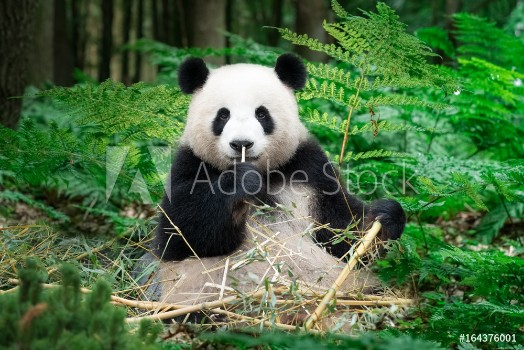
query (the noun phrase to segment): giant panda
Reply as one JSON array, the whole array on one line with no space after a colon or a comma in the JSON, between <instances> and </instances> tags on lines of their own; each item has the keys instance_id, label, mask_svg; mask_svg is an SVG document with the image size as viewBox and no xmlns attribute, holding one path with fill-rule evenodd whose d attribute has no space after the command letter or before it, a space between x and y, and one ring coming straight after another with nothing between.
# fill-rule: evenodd
<instances>
[{"instance_id":1,"label":"giant panda","mask_svg":"<svg viewBox=\"0 0 524 350\"><path fill-rule=\"evenodd\" d=\"M377 200L368 205L351 195L340 185L339 174L329 161L324 152L300 120L294 91L304 87L308 75L300 59L291 53L279 56L274 67L249 64L233 64L210 70L201 58L189 58L180 66L178 74L180 88L184 93L192 95L187 115L187 122L174 159L165 196L160 206L159 224L153 242L153 254L161 261L155 279L160 290L158 298L163 302L193 304L217 299L229 291L248 293L272 285L299 284L302 289L321 291L329 288L340 272L345 260L352 252L353 239L341 237L341 232L357 234L367 229L376 220L380 220L382 228L378 236L383 242L401 237L406 219L400 204L393 200ZM361 290L378 282L368 274L356 273L346 280L343 290Z\"/></svg>"}]
</instances>

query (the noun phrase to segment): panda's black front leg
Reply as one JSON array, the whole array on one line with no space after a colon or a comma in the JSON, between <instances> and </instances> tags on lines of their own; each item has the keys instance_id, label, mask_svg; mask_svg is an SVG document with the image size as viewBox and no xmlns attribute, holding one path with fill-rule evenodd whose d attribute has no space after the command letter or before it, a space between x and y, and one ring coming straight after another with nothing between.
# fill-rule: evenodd
<instances>
[{"instance_id":1,"label":"panda's black front leg","mask_svg":"<svg viewBox=\"0 0 524 350\"><path fill-rule=\"evenodd\" d=\"M237 164L226 171L222 172L204 163L189 150L180 150L173 165L171 176L171 197L165 196L161 206L163 211L160 215L159 224L154 244L154 250L157 256L165 260L181 260L195 254L200 257L206 257L227 254L232 252L243 242L245 222L248 209L248 202L264 192L264 178L250 163Z\"/></svg>"},{"instance_id":2,"label":"panda's black front leg","mask_svg":"<svg viewBox=\"0 0 524 350\"><path fill-rule=\"evenodd\" d=\"M321 210L319 214L319 223L329 223L331 228L345 230L348 226L351 231L359 231L361 232L370 228L372 223L377 220L381 223L382 227L377 237L382 241L394 240L399 239L405 226L406 218L404 211L397 201L390 199L381 199L374 201L370 204L366 204L358 198L348 193L345 188L341 187L335 193L323 191L318 200L318 208L327 208ZM317 240L325 246L330 253L338 257L344 257L354 244L355 240L347 239L336 244L331 244L336 235L332 230L326 229L322 229L316 236ZM325 171L326 179L332 178L334 187L335 179L339 176L335 169Z\"/></svg>"},{"instance_id":3,"label":"panda's black front leg","mask_svg":"<svg viewBox=\"0 0 524 350\"><path fill-rule=\"evenodd\" d=\"M289 173L299 170L306 171L308 182L316 191L316 201L313 211L313 216L319 224L329 224L330 228L324 228L318 231L315 238L317 242L323 246L332 254L338 257L346 256L355 241L348 239L333 245L337 235L333 229L344 230L349 227L353 231L362 231L368 229L373 221L378 219L383 225L378 237L384 241L399 238L403 230L406 219L404 212L399 203L393 200L377 200L368 205L355 196L349 194L345 188L341 186L340 175L336 169L329 161L321 148L315 140L309 140L300 146L291 162L283 169Z\"/></svg>"}]
</instances>

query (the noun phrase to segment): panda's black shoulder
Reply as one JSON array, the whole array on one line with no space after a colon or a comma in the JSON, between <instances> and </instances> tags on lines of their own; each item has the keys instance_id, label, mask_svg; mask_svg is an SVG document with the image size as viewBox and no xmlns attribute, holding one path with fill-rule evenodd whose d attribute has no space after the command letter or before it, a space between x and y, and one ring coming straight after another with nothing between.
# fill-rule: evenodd
<instances>
[{"instance_id":1,"label":"panda's black shoulder","mask_svg":"<svg viewBox=\"0 0 524 350\"><path fill-rule=\"evenodd\" d=\"M207 173L209 175L215 175L218 171L216 168L205 162L197 156L189 146L185 145L181 145L177 150L172 164L171 173L172 181L176 181L177 179L192 178L197 174L202 172L203 174ZM205 167L205 170L200 168Z\"/></svg>"},{"instance_id":2,"label":"panda's black shoulder","mask_svg":"<svg viewBox=\"0 0 524 350\"><path fill-rule=\"evenodd\" d=\"M281 170L285 173L289 171L303 170L307 172L311 167L317 167L320 163L322 165L328 161L327 157L321 147L317 140L312 137L310 137L304 141L300 142L293 156L289 160L282 168Z\"/></svg>"}]
</instances>

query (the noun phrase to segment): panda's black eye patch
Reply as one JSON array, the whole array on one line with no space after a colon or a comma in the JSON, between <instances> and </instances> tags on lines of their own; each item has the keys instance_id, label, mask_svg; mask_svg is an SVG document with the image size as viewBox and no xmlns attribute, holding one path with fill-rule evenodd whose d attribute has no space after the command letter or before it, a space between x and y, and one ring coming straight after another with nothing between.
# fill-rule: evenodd
<instances>
[{"instance_id":1,"label":"panda's black eye patch","mask_svg":"<svg viewBox=\"0 0 524 350\"><path fill-rule=\"evenodd\" d=\"M255 116L263 128L265 134L271 134L273 131L274 127L274 123L272 118L267 108L263 106L261 106L255 109Z\"/></svg>"},{"instance_id":2,"label":"panda's black eye patch","mask_svg":"<svg viewBox=\"0 0 524 350\"><path fill-rule=\"evenodd\" d=\"M212 125L212 130L215 136L219 136L222 132L230 117L230 112L227 108L223 107L218 110L215 118Z\"/></svg>"}]
</instances>

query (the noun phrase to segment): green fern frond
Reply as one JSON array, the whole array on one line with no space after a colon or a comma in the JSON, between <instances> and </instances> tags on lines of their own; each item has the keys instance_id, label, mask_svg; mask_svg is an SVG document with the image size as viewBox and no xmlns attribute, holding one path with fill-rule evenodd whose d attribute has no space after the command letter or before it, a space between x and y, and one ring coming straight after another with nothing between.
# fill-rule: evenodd
<instances>
[{"instance_id":1,"label":"green fern frond","mask_svg":"<svg viewBox=\"0 0 524 350\"><path fill-rule=\"evenodd\" d=\"M475 57L489 61L508 69L516 67L524 68L524 43L516 37L508 34L503 30L497 27L495 23L490 22L486 19L471 14L463 13L453 15L454 22L456 29L455 33L458 40L461 44L457 50L461 56L470 58Z\"/></svg>"},{"instance_id":2,"label":"green fern frond","mask_svg":"<svg viewBox=\"0 0 524 350\"><path fill-rule=\"evenodd\" d=\"M428 107L434 109L446 109L450 105L441 103L424 100L419 98L415 96L402 95L394 94L385 95L373 96L368 99L364 105L367 108L386 105L401 106L412 105L410 106Z\"/></svg>"},{"instance_id":3,"label":"green fern frond","mask_svg":"<svg viewBox=\"0 0 524 350\"><path fill-rule=\"evenodd\" d=\"M375 150L355 153L351 152L347 152L345 156L344 162L352 160L356 160L374 158L382 158L387 157L406 158L410 155L403 152L399 152L381 149Z\"/></svg>"},{"instance_id":4,"label":"green fern frond","mask_svg":"<svg viewBox=\"0 0 524 350\"><path fill-rule=\"evenodd\" d=\"M378 3L376 12L362 11L363 17L349 15L337 1L333 1L332 6L339 19L336 23L323 22L323 28L335 40L336 44L324 44L305 35L300 35L287 29L279 29L281 37L296 45L305 46L312 50L322 52L339 61L344 68L330 66L323 64L308 64L307 68L311 77L307 82L305 88L296 95L299 102L314 99L324 99L346 108L348 113L343 124L344 134L339 161L345 160L344 154L350 132L351 117L363 108L372 109L381 106L404 106L409 105L442 110L448 106L444 101L429 101L416 94L407 95L406 89L436 88L449 93L457 90L459 85L450 73L429 63L427 59L435 56L431 49L414 36L406 32L406 25L401 22L395 11L383 3ZM337 126L335 119L324 120L324 116L313 116L310 120L320 120L334 130Z\"/></svg>"},{"instance_id":5,"label":"green fern frond","mask_svg":"<svg viewBox=\"0 0 524 350\"><path fill-rule=\"evenodd\" d=\"M122 84L109 80L99 85L85 84L67 88L58 87L41 92L41 96L50 97L60 102L65 109L75 117L78 125L95 126L98 132L102 131L108 135L121 135L125 143L138 140L160 139L170 142L175 139L183 128L182 121L190 99L177 89L162 85L150 87L142 83L127 87Z\"/></svg>"},{"instance_id":6,"label":"green fern frond","mask_svg":"<svg viewBox=\"0 0 524 350\"><path fill-rule=\"evenodd\" d=\"M433 129L420 127L414 125L394 123L386 120L376 122L378 124L367 123L361 126L354 126L349 130L349 135L355 135L370 132L387 132L410 131L430 133L436 131ZM307 108L301 109L301 113L304 117L304 121L311 124L324 127L339 133L344 133L345 131L347 121L343 120L337 116L331 116L325 112L320 112L316 109Z\"/></svg>"},{"instance_id":7,"label":"green fern frond","mask_svg":"<svg viewBox=\"0 0 524 350\"><path fill-rule=\"evenodd\" d=\"M338 83L348 88L354 88L359 84L355 81L351 82L353 79L350 72L340 68L321 63L315 64L307 62L306 67L310 77L311 76Z\"/></svg>"},{"instance_id":8,"label":"green fern frond","mask_svg":"<svg viewBox=\"0 0 524 350\"><path fill-rule=\"evenodd\" d=\"M336 0L332 0L331 5L333 11L336 15L338 17L342 19L347 19L351 17L351 16Z\"/></svg>"},{"instance_id":9,"label":"green fern frond","mask_svg":"<svg viewBox=\"0 0 524 350\"><path fill-rule=\"evenodd\" d=\"M324 81L319 83L315 78L309 78L303 90L296 93L296 97L300 100L308 100L316 98L322 99L326 99L339 104L343 106L349 105L353 105L358 106L362 98L357 98L356 94L354 93L347 96L346 91L344 88L338 86L333 82Z\"/></svg>"},{"instance_id":10,"label":"green fern frond","mask_svg":"<svg viewBox=\"0 0 524 350\"><path fill-rule=\"evenodd\" d=\"M476 90L482 90L492 96L496 96L502 99L504 103L511 106L515 106L519 102L521 102L521 94L517 92L518 86L514 85L517 79L524 80L524 74L518 72L512 69L506 69L486 61L482 59L473 57L472 59L459 58L459 62L461 65L460 69L463 75L469 77L470 81L475 81L477 85L475 87ZM485 76L485 72L490 72L489 78Z\"/></svg>"},{"instance_id":11,"label":"green fern frond","mask_svg":"<svg viewBox=\"0 0 524 350\"><path fill-rule=\"evenodd\" d=\"M351 57L350 53L333 44L323 44L318 40L310 37L306 34L298 34L286 28L279 28L278 30L282 38L286 40L295 45L305 46L314 51L317 51L325 53L329 56L338 60L349 63L351 62Z\"/></svg>"}]
</instances>

